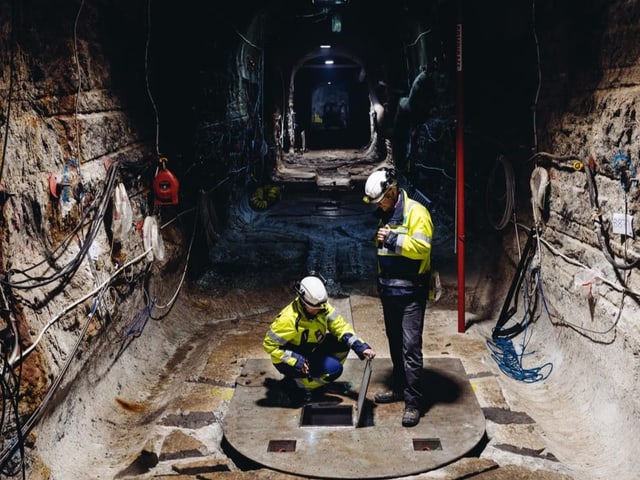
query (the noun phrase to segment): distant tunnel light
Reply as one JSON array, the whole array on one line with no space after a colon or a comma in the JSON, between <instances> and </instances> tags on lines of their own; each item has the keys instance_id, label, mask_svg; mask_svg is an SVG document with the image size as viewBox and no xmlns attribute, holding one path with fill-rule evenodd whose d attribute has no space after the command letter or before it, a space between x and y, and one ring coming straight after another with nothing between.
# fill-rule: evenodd
<instances>
[{"instance_id":1,"label":"distant tunnel light","mask_svg":"<svg viewBox=\"0 0 640 480\"><path fill-rule=\"evenodd\" d=\"M324 61L325 65L332 65L334 64L334 60L326 60Z\"/></svg>"},{"instance_id":2,"label":"distant tunnel light","mask_svg":"<svg viewBox=\"0 0 640 480\"><path fill-rule=\"evenodd\" d=\"M330 49L331 47L331 45L325 44L324 45L320 45L320 48L323 49Z\"/></svg>"}]
</instances>

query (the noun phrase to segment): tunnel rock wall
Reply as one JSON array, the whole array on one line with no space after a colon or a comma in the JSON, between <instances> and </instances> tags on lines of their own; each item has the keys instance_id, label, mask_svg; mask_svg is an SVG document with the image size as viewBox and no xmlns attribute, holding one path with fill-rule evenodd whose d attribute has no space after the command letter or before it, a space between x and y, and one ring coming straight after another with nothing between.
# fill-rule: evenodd
<instances>
[{"instance_id":1,"label":"tunnel rock wall","mask_svg":"<svg viewBox=\"0 0 640 480\"><path fill-rule=\"evenodd\" d=\"M20 413L23 421L36 407L64 369L65 362L71 361L67 381L82 367L87 355L70 356L84 335L78 352L90 351L93 339L115 324L132 321L126 311L144 308L141 280L154 271L144 249L140 226L153 207L148 194L150 180L156 167L148 128L153 118L144 82L145 11L112 2L53 3L34 0L25 2L4 2L0 8L0 51L4 52L0 78L0 121L2 213L0 217L0 259L2 266L2 311L3 353L13 355L14 365L22 363L22 373ZM126 236L115 238L112 229L112 187L121 181L131 198L132 220ZM15 343L14 333L18 334L24 361L17 361ZM121 268L131 262L124 279Z\"/></svg>"},{"instance_id":2,"label":"tunnel rock wall","mask_svg":"<svg viewBox=\"0 0 640 480\"><path fill-rule=\"evenodd\" d=\"M557 362L553 375L567 379L583 376L590 381L590 388L574 392L577 410L589 412L601 425L602 438L617 438L623 445L617 453L631 462L640 404L633 392L640 388L640 224L638 220L640 205L640 183L637 171L640 166L640 127L636 116L640 101L640 43L640 9L637 2L569 2L562 6L539 3L537 29L540 51L540 97L536 105L538 144L534 154L525 163L527 172L533 176L534 167L544 169L550 179L539 218L541 279L546 304L538 322L551 329L542 335L559 349L552 355ZM523 177L520 183L520 218L527 228L520 229L521 243L526 237L526 232L535 222L531 205L532 191ZM634 219L626 235L614 229L616 216L630 215ZM625 425L617 435L612 433L620 422ZM511 255L516 262L518 251L514 248ZM508 243L515 246L515 240L510 235Z\"/></svg>"}]
</instances>

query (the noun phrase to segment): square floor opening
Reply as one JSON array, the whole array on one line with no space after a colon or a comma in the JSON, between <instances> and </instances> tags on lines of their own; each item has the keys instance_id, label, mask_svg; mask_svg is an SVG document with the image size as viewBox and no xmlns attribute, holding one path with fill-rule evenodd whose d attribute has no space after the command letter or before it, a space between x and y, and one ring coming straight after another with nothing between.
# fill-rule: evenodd
<instances>
[{"instance_id":1,"label":"square floor opening","mask_svg":"<svg viewBox=\"0 0 640 480\"><path fill-rule=\"evenodd\" d=\"M354 426L353 411L353 405L345 405L307 404L302 407L301 420L300 425L305 427L310 426Z\"/></svg>"}]
</instances>

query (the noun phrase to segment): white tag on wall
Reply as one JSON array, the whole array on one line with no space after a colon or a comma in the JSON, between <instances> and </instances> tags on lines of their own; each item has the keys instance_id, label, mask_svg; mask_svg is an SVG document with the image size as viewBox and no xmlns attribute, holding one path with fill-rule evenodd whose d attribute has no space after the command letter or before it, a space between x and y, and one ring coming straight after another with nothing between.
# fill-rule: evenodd
<instances>
[{"instance_id":1,"label":"white tag on wall","mask_svg":"<svg viewBox=\"0 0 640 480\"><path fill-rule=\"evenodd\" d=\"M620 213L613 213L612 225L613 233L618 234L626 235L632 238L634 237L633 228L633 216Z\"/></svg>"}]
</instances>

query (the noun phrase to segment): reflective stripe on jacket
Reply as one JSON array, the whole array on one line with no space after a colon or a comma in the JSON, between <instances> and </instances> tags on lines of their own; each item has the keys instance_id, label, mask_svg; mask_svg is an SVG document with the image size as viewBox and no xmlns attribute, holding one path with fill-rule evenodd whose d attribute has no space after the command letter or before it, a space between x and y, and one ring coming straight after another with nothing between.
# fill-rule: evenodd
<instances>
[{"instance_id":1,"label":"reflective stripe on jacket","mask_svg":"<svg viewBox=\"0 0 640 480\"><path fill-rule=\"evenodd\" d=\"M378 243L378 274L380 284L392 287L409 287L423 285L428 282L428 276L431 266L431 244L433 232L433 223L429 212L422 204L409 198L406 192L400 188L399 193L399 201L387 223L380 219L379 226L389 225L391 231L383 244Z\"/></svg>"},{"instance_id":2,"label":"reflective stripe on jacket","mask_svg":"<svg viewBox=\"0 0 640 480\"><path fill-rule=\"evenodd\" d=\"M353 327L327 302L317 315L312 316L306 312L299 299L297 298L279 313L271 325L264 338L263 345L265 352L269 354L273 363L279 363L284 362L293 367L296 363L296 358L292 355L293 351L306 357L313 352L329 333L335 336L339 341L344 341L350 348L358 338L355 334Z\"/></svg>"}]
</instances>

